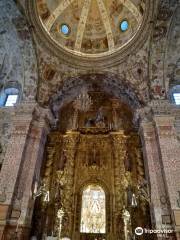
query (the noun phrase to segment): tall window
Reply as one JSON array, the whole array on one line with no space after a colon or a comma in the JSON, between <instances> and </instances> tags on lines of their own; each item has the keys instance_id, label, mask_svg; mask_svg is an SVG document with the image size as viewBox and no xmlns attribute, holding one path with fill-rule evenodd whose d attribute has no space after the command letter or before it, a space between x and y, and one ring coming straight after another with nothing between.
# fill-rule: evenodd
<instances>
[{"instance_id":1,"label":"tall window","mask_svg":"<svg viewBox=\"0 0 180 240\"><path fill-rule=\"evenodd\" d=\"M89 185L83 192L82 196L82 200L81 219L81 226L80 231L83 233L105 233L106 223L106 214L105 193L103 189L100 186L96 185Z\"/></svg>"},{"instance_id":2,"label":"tall window","mask_svg":"<svg viewBox=\"0 0 180 240\"><path fill-rule=\"evenodd\" d=\"M14 94L9 94L9 96L8 94L5 102L5 105L6 107L13 106L16 104L18 97L17 93L16 95Z\"/></svg>"},{"instance_id":3,"label":"tall window","mask_svg":"<svg viewBox=\"0 0 180 240\"><path fill-rule=\"evenodd\" d=\"M178 84L179 85L175 85L170 88L169 93L170 98L171 102L175 104L179 107L180 105L180 85Z\"/></svg>"},{"instance_id":4,"label":"tall window","mask_svg":"<svg viewBox=\"0 0 180 240\"><path fill-rule=\"evenodd\" d=\"M176 105L180 105L180 91L179 93L175 93L173 94L175 103Z\"/></svg>"},{"instance_id":5,"label":"tall window","mask_svg":"<svg viewBox=\"0 0 180 240\"><path fill-rule=\"evenodd\" d=\"M19 89L14 87L8 87L6 88L1 90L0 93L0 107L12 107L17 103L19 96Z\"/></svg>"}]
</instances>

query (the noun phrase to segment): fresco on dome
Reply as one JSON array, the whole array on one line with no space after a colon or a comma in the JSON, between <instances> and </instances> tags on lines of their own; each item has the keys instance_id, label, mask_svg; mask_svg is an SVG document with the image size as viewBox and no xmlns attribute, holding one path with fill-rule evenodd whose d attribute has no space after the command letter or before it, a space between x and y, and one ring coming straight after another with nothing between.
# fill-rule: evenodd
<instances>
[{"instance_id":1,"label":"fresco on dome","mask_svg":"<svg viewBox=\"0 0 180 240\"><path fill-rule=\"evenodd\" d=\"M115 0L112 1L108 0L73 0L69 1L61 0L36 0L38 12L44 28L49 33L51 38L61 47L73 53L83 55L96 55L94 56L109 54L118 50L126 45L135 36L141 25L145 9L145 0L129 0L125 1ZM122 21L128 21L128 27L126 31L122 31L120 26ZM61 30L62 23L68 26L68 34L64 34Z\"/></svg>"}]
</instances>

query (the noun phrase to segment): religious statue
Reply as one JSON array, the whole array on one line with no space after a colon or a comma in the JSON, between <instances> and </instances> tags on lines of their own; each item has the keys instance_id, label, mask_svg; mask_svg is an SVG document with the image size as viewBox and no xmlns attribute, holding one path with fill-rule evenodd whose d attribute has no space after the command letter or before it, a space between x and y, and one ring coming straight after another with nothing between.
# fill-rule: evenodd
<instances>
[{"instance_id":1,"label":"religious statue","mask_svg":"<svg viewBox=\"0 0 180 240\"><path fill-rule=\"evenodd\" d=\"M100 107L98 111L95 119L95 123L97 127L105 127L105 118L103 114L102 107Z\"/></svg>"},{"instance_id":2,"label":"religious statue","mask_svg":"<svg viewBox=\"0 0 180 240\"><path fill-rule=\"evenodd\" d=\"M149 203L150 203L151 199L150 198L150 194L147 181L145 179L143 182L138 185L138 196L142 199Z\"/></svg>"},{"instance_id":3,"label":"religious statue","mask_svg":"<svg viewBox=\"0 0 180 240\"><path fill-rule=\"evenodd\" d=\"M85 123L85 127L93 127L104 128L106 127L106 123L105 122L106 118L103 113L102 107L100 107L96 114L95 118L86 119Z\"/></svg>"},{"instance_id":4,"label":"religious statue","mask_svg":"<svg viewBox=\"0 0 180 240\"><path fill-rule=\"evenodd\" d=\"M62 170L61 171L65 169L66 164L67 160L66 151L64 150L63 149L60 160L58 163L58 170Z\"/></svg>"},{"instance_id":5,"label":"religious statue","mask_svg":"<svg viewBox=\"0 0 180 240\"><path fill-rule=\"evenodd\" d=\"M62 239L61 238L62 222L64 214L64 212L62 208L58 210L57 216L59 220L59 233L58 240Z\"/></svg>"},{"instance_id":6,"label":"religious statue","mask_svg":"<svg viewBox=\"0 0 180 240\"><path fill-rule=\"evenodd\" d=\"M49 191L48 191L45 183L43 181L42 183L39 187L39 189L37 185L39 184L36 182L35 183L33 195L33 198L36 199L36 198L42 196L43 194L44 198L44 202L49 202L50 198L49 200Z\"/></svg>"},{"instance_id":7,"label":"religious statue","mask_svg":"<svg viewBox=\"0 0 180 240\"><path fill-rule=\"evenodd\" d=\"M123 211L122 215L124 223L124 230L125 240L130 240L131 234L131 216L127 209L126 210L125 205Z\"/></svg>"}]
</instances>

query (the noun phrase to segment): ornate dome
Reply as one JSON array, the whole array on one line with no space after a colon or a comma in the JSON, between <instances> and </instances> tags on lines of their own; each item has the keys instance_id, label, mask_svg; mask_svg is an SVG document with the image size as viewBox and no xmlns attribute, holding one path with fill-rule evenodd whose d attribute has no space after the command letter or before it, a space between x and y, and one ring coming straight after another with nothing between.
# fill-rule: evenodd
<instances>
[{"instance_id":1,"label":"ornate dome","mask_svg":"<svg viewBox=\"0 0 180 240\"><path fill-rule=\"evenodd\" d=\"M148 0L34 0L30 1L27 1L31 20L36 29L36 33L44 43L48 42L47 46L62 58L76 65L87 67L94 64L94 67L112 65L116 64L128 54L128 50L132 48L136 49L140 47L140 42L144 42L149 26L148 21L151 17L153 6L152 1Z\"/></svg>"},{"instance_id":2,"label":"ornate dome","mask_svg":"<svg viewBox=\"0 0 180 240\"><path fill-rule=\"evenodd\" d=\"M113 53L128 43L134 36L137 32L142 22L145 9L145 0L37 0L37 9L43 26L54 41L61 47L75 54L89 56L100 56Z\"/></svg>"}]
</instances>

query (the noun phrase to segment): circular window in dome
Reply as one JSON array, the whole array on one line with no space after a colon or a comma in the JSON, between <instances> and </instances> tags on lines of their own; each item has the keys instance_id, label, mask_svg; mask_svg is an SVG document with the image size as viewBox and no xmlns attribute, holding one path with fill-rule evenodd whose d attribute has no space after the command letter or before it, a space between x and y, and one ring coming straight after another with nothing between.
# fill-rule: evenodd
<instances>
[{"instance_id":1,"label":"circular window in dome","mask_svg":"<svg viewBox=\"0 0 180 240\"><path fill-rule=\"evenodd\" d=\"M124 32L128 30L129 26L129 24L127 20L123 20L122 22L121 20L120 27L121 31Z\"/></svg>"},{"instance_id":2,"label":"circular window in dome","mask_svg":"<svg viewBox=\"0 0 180 240\"><path fill-rule=\"evenodd\" d=\"M65 35L66 36L68 36L70 33L70 27L66 24L62 24L60 28L61 33Z\"/></svg>"}]
</instances>

